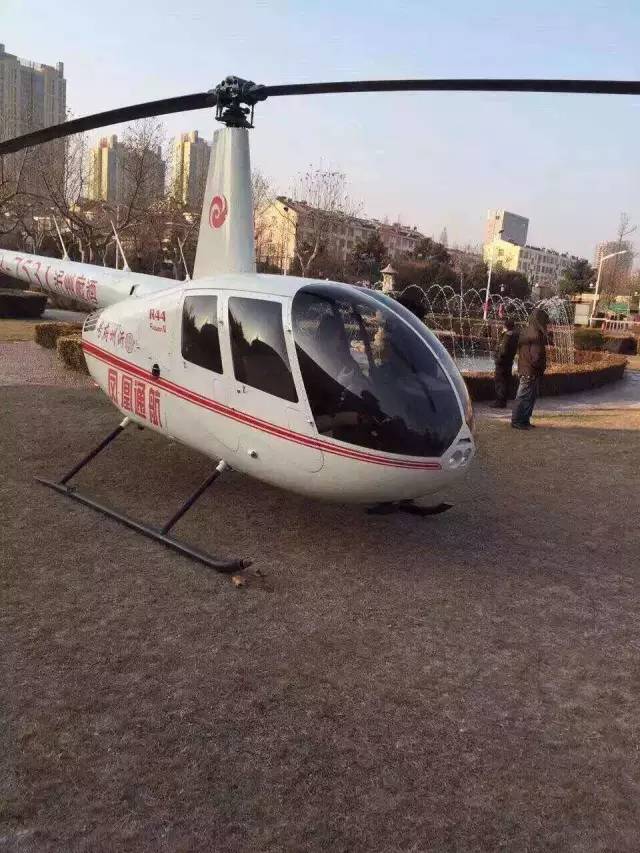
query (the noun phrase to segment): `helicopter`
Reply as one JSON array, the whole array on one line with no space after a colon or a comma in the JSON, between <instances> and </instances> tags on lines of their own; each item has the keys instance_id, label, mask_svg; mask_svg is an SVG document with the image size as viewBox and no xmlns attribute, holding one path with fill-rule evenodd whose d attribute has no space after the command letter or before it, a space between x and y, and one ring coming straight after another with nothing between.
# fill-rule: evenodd
<instances>
[{"instance_id":1,"label":"helicopter","mask_svg":"<svg viewBox=\"0 0 640 853\"><path fill-rule=\"evenodd\" d=\"M413 502L441 490L465 474L475 454L473 410L463 377L443 344L412 312L382 292L344 283L256 273L249 142L256 104L270 97L352 92L463 91L640 94L640 83L619 81L514 80L397 80L264 86L229 76L213 90L107 111L49 127L0 143L0 155L110 124L212 106L222 127L215 132L206 182L193 276L181 282L145 274L75 262L19 252L0 250L0 271L51 294L71 296L90 311L82 330L82 345L90 375L124 417L114 430L56 482L38 477L40 482L215 570L232 574L249 566L247 558L217 558L170 535L173 526L224 471L231 468L275 486L318 499L366 505L371 512L408 511L423 516L445 511L451 505L419 506ZM80 491L69 481L132 423L154 431L218 460L214 470L161 528L155 528L104 505Z\"/></svg>"}]
</instances>

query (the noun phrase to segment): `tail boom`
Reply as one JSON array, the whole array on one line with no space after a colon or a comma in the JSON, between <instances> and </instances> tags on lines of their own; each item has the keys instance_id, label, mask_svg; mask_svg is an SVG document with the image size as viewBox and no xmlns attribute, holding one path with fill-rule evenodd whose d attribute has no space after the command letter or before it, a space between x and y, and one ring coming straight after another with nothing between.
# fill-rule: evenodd
<instances>
[{"instance_id":1,"label":"tail boom","mask_svg":"<svg viewBox=\"0 0 640 853\"><path fill-rule=\"evenodd\" d=\"M167 289L178 284L175 281L144 274L122 271L71 261L57 260L52 258L7 250L0 250L0 273L25 283L32 289L37 289L50 294L73 299L89 311L110 306L130 296L134 291L147 293Z\"/></svg>"}]
</instances>

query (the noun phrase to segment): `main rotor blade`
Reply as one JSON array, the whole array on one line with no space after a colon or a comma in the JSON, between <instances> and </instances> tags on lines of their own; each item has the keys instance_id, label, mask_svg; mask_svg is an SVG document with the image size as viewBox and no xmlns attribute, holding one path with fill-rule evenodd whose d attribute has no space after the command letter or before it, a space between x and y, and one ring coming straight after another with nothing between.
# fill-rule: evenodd
<instances>
[{"instance_id":1,"label":"main rotor blade","mask_svg":"<svg viewBox=\"0 0 640 853\"><path fill-rule=\"evenodd\" d=\"M237 78L227 78L216 90L169 98L103 112L42 129L0 143L0 156L74 134L128 121L215 106L218 102L224 106L244 104L252 105L269 97L339 93L437 91L452 92L519 92L640 95L640 81L582 80L486 79L436 79L352 81L264 86L248 83ZM235 89L228 86L229 82L235 85Z\"/></svg>"},{"instance_id":2,"label":"main rotor blade","mask_svg":"<svg viewBox=\"0 0 640 853\"><path fill-rule=\"evenodd\" d=\"M18 151L24 148L37 145L74 134L119 123L184 111L199 109L214 106L217 100L215 92L203 92L184 96L178 96L111 110L83 117L35 131L0 143L0 156Z\"/></svg>"},{"instance_id":3,"label":"main rotor blade","mask_svg":"<svg viewBox=\"0 0 640 853\"><path fill-rule=\"evenodd\" d=\"M256 87L264 97L341 93L422 91L469 92L520 92L640 95L640 81L533 79L477 79L437 79L350 81L267 86Z\"/></svg>"}]
</instances>

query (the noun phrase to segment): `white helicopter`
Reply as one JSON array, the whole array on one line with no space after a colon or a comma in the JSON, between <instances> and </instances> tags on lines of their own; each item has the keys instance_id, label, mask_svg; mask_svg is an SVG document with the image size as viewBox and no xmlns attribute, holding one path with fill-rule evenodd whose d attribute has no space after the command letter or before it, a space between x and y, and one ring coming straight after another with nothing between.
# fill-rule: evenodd
<instances>
[{"instance_id":1,"label":"white helicopter","mask_svg":"<svg viewBox=\"0 0 640 853\"><path fill-rule=\"evenodd\" d=\"M179 283L164 278L0 249L0 270L47 292L72 296L91 310L81 333L89 373L125 417L117 428L58 482L41 482L217 570L232 573L249 565L248 559L218 559L170 536L170 529L228 466L271 484L315 498L372 505L380 511L400 509L422 514L444 511L448 503L429 508L415 506L412 501L442 489L464 473L474 455L473 412L464 381L445 347L409 310L381 293L341 283L256 273L248 139L255 103L273 96L361 91L510 91L640 93L640 84L602 81L454 80L375 81L264 87L230 76L213 91L115 110L79 119L0 143L0 155L71 134L128 120L216 105L216 117L226 126L215 133L202 211L193 278ZM153 430L220 461L213 472L160 530L97 503L68 482L131 422Z\"/></svg>"}]
</instances>

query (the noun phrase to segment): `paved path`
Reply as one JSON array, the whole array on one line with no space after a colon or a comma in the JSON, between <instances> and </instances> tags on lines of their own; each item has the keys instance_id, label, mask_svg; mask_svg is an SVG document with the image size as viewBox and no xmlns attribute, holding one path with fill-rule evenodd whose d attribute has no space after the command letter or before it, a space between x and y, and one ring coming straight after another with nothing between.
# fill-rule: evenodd
<instances>
[{"instance_id":1,"label":"paved path","mask_svg":"<svg viewBox=\"0 0 640 853\"><path fill-rule=\"evenodd\" d=\"M70 387L93 387L94 384L90 377L68 369L58 360L53 350L46 349L31 341L0 343L0 386L31 385Z\"/></svg>"},{"instance_id":2,"label":"paved path","mask_svg":"<svg viewBox=\"0 0 640 853\"><path fill-rule=\"evenodd\" d=\"M81 312L58 309L46 309L43 314L41 320L61 322L84 322L87 316L88 316L86 312Z\"/></svg>"},{"instance_id":3,"label":"paved path","mask_svg":"<svg viewBox=\"0 0 640 853\"><path fill-rule=\"evenodd\" d=\"M621 381L590 391L569 395L542 397L537 401L535 409L536 413L550 412L564 412L585 409L633 409L640 408L640 371L627 369L624 377ZM510 409L502 410L495 410L485 403L481 403L474 407L477 413L486 416L501 419L510 418Z\"/></svg>"}]
</instances>

